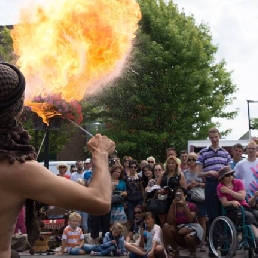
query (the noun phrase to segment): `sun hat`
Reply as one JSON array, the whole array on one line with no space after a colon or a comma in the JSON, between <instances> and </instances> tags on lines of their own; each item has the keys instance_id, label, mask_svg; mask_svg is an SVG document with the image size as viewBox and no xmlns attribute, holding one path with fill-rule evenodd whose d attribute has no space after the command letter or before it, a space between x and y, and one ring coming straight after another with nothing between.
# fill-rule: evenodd
<instances>
[{"instance_id":1,"label":"sun hat","mask_svg":"<svg viewBox=\"0 0 258 258\"><path fill-rule=\"evenodd\" d=\"M89 159L88 157L85 161L85 163L90 163L91 161L90 157Z\"/></svg>"},{"instance_id":2,"label":"sun hat","mask_svg":"<svg viewBox=\"0 0 258 258\"><path fill-rule=\"evenodd\" d=\"M60 166L65 166L68 171L69 167L66 163L62 162L63 163L59 163L57 166L58 171L59 169Z\"/></svg>"},{"instance_id":3,"label":"sun hat","mask_svg":"<svg viewBox=\"0 0 258 258\"><path fill-rule=\"evenodd\" d=\"M218 171L218 175L219 175L218 179L219 181L227 174L234 173L234 169L233 171L229 166L224 166L223 168Z\"/></svg>"}]
</instances>

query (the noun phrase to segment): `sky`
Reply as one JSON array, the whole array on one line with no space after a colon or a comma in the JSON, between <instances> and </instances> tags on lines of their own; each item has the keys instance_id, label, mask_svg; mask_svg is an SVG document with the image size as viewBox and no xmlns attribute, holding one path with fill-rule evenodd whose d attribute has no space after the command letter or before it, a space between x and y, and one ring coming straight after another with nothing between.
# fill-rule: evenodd
<instances>
[{"instance_id":1,"label":"sky","mask_svg":"<svg viewBox=\"0 0 258 258\"><path fill-rule=\"evenodd\" d=\"M258 101L258 89L256 81L258 72L256 67L258 58L258 35L257 31L258 25L258 0L174 0L173 2L178 5L179 10L183 9L186 15L192 14L198 24L203 22L209 25L213 39L213 43L218 46L218 52L215 59L219 61L224 58L227 64L227 70L232 72L232 81L238 87L238 91L234 95L237 99L225 111L233 111L238 109L238 116L233 120L220 119L221 126L218 129L223 130L231 128L232 132L226 136L226 139L235 140L239 139L244 133L248 131L248 109L247 100L251 100ZM27 0L0 0L0 25L14 24L18 21L18 17L20 6ZM257 116L258 103L249 104L251 118ZM252 131L252 136L258 136L258 131Z\"/></svg>"}]
</instances>

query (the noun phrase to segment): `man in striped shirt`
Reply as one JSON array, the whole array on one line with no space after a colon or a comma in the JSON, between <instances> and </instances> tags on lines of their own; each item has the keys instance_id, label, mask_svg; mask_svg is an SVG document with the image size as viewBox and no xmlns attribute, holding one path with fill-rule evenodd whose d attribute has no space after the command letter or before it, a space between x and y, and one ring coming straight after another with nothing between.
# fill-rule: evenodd
<instances>
[{"instance_id":1,"label":"man in striped shirt","mask_svg":"<svg viewBox=\"0 0 258 258\"><path fill-rule=\"evenodd\" d=\"M76 212L72 212L69 217L68 226L64 229L62 237L62 244L60 252L57 253L57 255L61 255L65 252L65 248L70 255L78 255L82 254L89 253L92 251L92 245L84 244L84 236L82 231L80 227L79 226L81 219L81 215Z\"/></svg>"},{"instance_id":2,"label":"man in striped shirt","mask_svg":"<svg viewBox=\"0 0 258 258\"><path fill-rule=\"evenodd\" d=\"M221 205L217 195L218 176L218 172L222 167L227 166L231 166L229 165L231 157L227 151L223 148L219 146L219 142L220 136L219 130L216 128L211 128L208 133L209 138L212 144L201 150L199 153L197 161L197 175L200 177L205 177L206 181L205 188L205 199L207 214L209 219L208 228L209 228L216 217L220 215L221 209ZM211 250L209 253L209 257L215 257Z\"/></svg>"}]
</instances>

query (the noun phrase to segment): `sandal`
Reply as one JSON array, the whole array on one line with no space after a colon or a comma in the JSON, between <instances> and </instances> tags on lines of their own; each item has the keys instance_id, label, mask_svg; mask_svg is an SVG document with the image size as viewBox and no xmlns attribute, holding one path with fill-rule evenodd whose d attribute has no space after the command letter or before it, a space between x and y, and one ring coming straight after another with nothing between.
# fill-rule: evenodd
<instances>
[{"instance_id":1,"label":"sandal","mask_svg":"<svg viewBox=\"0 0 258 258\"><path fill-rule=\"evenodd\" d=\"M173 250L169 255L168 257L173 258L179 258L179 251L177 250Z\"/></svg>"}]
</instances>

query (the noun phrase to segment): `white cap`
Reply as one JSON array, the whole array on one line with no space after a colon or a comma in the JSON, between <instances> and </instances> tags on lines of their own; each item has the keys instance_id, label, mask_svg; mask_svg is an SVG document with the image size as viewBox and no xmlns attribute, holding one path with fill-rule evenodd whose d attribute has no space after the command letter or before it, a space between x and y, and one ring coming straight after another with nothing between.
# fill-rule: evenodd
<instances>
[{"instance_id":1,"label":"white cap","mask_svg":"<svg viewBox=\"0 0 258 258\"><path fill-rule=\"evenodd\" d=\"M90 163L91 161L90 157L89 159L88 157L85 161L85 163Z\"/></svg>"}]
</instances>

